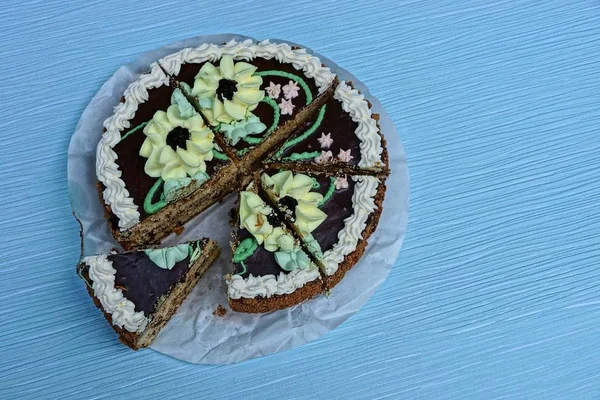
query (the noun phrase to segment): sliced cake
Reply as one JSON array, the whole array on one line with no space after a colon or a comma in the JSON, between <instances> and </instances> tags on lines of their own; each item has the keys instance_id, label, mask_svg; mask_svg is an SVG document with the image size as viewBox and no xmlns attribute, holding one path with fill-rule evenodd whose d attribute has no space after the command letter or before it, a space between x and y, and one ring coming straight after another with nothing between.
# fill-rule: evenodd
<instances>
[{"instance_id":1,"label":"sliced cake","mask_svg":"<svg viewBox=\"0 0 600 400\"><path fill-rule=\"evenodd\" d=\"M205 44L196 48L187 48L161 59L159 63L185 91L213 128L234 150L239 157L243 157L244 165L250 166L283 142L303 124L316 114L323 114L325 110L320 108L332 97L338 79L318 58L307 53L305 49L292 47L287 44L278 44L267 41L256 43L250 40L239 42L233 40L223 45Z\"/></svg>"},{"instance_id":2,"label":"sliced cake","mask_svg":"<svg viewBox=\"0 0 600 400\"><path fill-rule=\"evenodd\" d=\"M188 220L235 189L238 168L223 151L218 140L180 90L169 86L169 79L157 64L153 64L149 73L143 75L129 86L112 116L104 122L105 131L97 147L96 168L100 191L105 204L107 220L115 237L127 249L158 243L161 238L176 230Z\"/></svg>"},{"instance_id":3,"label":"sliced cake","mask_svg":"<svg viewBox=\"0 0 600 400\"><path fill-rule=\"evenodd\" d=\"M281 169L292 164L296 171L321 169L326 172L331 165L335 165L337 170L343 170L348 173L355 173L359 170L364 172L387 173L388 169L388 156L385 146L385 142L378 125L379 115L372 113L370 104L359 91L353 88L351 83L343 81L337 87L333 98L328 100L324 108L325 112L316 116L302 126L294 137L287 140L273 155L270 160L272 167Z\"/></svg>"},{"instance_id":4,"label":"sliced cake","mask_svg":"<svg viewBox=\"0 0 600 400\"><path fill-rule=\"evenodd\" d=\"M303 241L303 246L320 266L324 276L325 286L328 289L336 285L350 268L360 259L367 244L367 240L377 227L385 192L385 182L381 179L371 176L355 176L330 173L295 173L286 170L275 173L263 173L261 177L261 187L270 204L276 209L289 226Z\"/></svg>"},{"instance_id":5,"label":"sliced cake","mask_svg":"<svg viewBox=\"0 0 600 400\"><path fill-rule=\"evenodd\" d=\"M112 254L107 254L85 257L77 267L79 275L86 282L89 293L97 307L101 309L105 316L124 344L135 350L148 346L174 313L207 269L218 256L219 250L215 242L207 239L200 240L160 249L151 249Z\"/></svg>"},{"instance_id":6,"label":"sliced cake","mask_svg":"<svg viewBox=\"0 0 600 400\"><path fill-rule=\"evenodd\" d=\"M318 267L301 248L300 241L294 238L292 233L257 193L258 186L251 182L247 189L239 193L239 211L237 215L237 227L234 232L232 245L233 255L233 273L226 277L230 307L234 310L251 313L261 313L285 308L302 302L321 292L322 284Z\"/></svg>"}]
</instances>

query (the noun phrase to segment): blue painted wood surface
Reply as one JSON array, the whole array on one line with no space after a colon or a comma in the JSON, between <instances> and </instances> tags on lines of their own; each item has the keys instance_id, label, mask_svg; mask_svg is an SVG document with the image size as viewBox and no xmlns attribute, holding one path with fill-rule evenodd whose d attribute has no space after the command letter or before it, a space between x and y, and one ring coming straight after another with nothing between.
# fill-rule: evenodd
<instances>
[{"instance_id":1,"label":"blue painted wood surface","mask_svg":"<svg viewBox=\"0 0 600 400\"><path fill-rule=\"evenodd\" d=\"M104 399L109 398L342 398L347 399L416 398L566 398L589 399L600 397L600 135L600 4L596 1L539 1L487 0L346 2L297 0L285 7L280 1L199 3L167 0L138 2L79 0L68 1L6 0L0 4L0 192L3 208L0 218L0 398ZM363 310L320 340L284 353L224 367L190 365L149 350L133 353L116 342L114 334L92 305L74 271L79 252L78 226L70 214L66 182L66 150L81 111L101 85L118 67L143 52L189 36L234 31L258 38L281 37L316 49L359 77L390 112L405 144L411 175L411 213L405 245L389 278Z\"/></svg>"}]
</instances>

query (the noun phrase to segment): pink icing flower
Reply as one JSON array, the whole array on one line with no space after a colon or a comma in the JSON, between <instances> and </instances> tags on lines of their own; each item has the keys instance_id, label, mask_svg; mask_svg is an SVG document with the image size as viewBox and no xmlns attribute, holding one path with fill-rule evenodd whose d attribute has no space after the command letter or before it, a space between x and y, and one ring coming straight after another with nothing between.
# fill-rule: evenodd
<instances>
[{"instance_id":1,"label":"pink icing flower","mask_svg":"<svg viewBox=\"0 0 600 400\"><path fill-rule=\"evenodd\" d=\"M289 83L282 88L284 95L286 99L290 99L294 98L298 96L299 87L295 82L290 80Z\"/></svg>"},{"instance_id":2,"label":"pink icing flower","mask_svg":"<svg viewBox=\"0 0 600 400\"><path fill-rule=\"evenodd\" d=\"M316 139L320 142L321 148L329 148L333 142L333 139L331 139L331 133L329 133L326 135L323 133L322 133L320 138Z\"/></svg>"},{"instance_id":3,"label":"pink icing flower","mask_svg":"<svg viewBox=\"0 0 600 400\"><path fill-rule=\"evenodd\" d=\"M265 90L270 98L275 99L279 97L281 90L281 85L279 84L275 84L271 81L269 85L269 87L265 88Z\"/></svg>"},{"instance_id":4,"label":"pink icing flower","mask_svg":"<svg viewBox=\"0 0 600 400\"><path fill-rule=\"evenodd\" d=\"M288 100L282 99L280 105L279 103L279 107L281 110L281 114L284 115L289 114L287 115L292 115L294 107L296 107L292 104L291 100Z\"/></svg>"},{"instance_id":5,"label":"pink icing flower","mask_svg":"<svg viewBox=\"0 0 600 400\"><path fill-rule=\"evenodd\" d=\"M326 151L328 152L322 151L320 156L316 157L315 160L316 163L321 164L325 163L329 161L333 158L333 155L331 151Z\"/></svg>"},{"instance_id":6,"label":"pink icing flower","mask_svg":"<svg viewBox=\"0 0 600 400\"><path fill-rule=\"evenodd\" d=\"M348 188L348 186L347 177L345 176L343 177L337 177L335 182L335 186L336 190L338 190Z\"/></svg>"},{"instance_id":7,"label":"pink icing flower","mask_svg":"<svg viewBox=\"0 0 600 400\"><path fill-rule=\"evenodd\" d=\"M346 162L350 162L353 158L354 157L350 154L351 150L352 149L349 149L345 151L340 149L340 152L337 157L339 161Z\"/></svg>"}]
</instances>

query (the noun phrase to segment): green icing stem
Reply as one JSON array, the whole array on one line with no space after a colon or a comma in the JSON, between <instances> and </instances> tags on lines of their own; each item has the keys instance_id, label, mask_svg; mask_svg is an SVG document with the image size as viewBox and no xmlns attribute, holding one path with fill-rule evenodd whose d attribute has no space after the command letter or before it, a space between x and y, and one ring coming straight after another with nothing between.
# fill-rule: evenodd
<instances>
[{"instance_id":1,"label":"green icing stem","mask_svg":"<svg viewBox=\"0 0 600 400\"><path fill-rule=\"evenodd\" d=\"M228 161L229 159L225 154L220 152L215 149L213 149L213 156L214 158L219 160Z\"/></svg>"},{"instance_id":2,"label":"green icing stem","mask_svg":"<svg viewBox=\"0 0 600 400\"><path fill-rule=\"evenodd\" d=\"M290 140L283 145L275 154L275 158L280 158L284 151L293 146L301 142L307 138L316 131L322 122L326 111L326 104L320 110L316 120L315 120L314 124L301 135L295 138Z\"/></svg>"},{"instance_id":3,"label":"green icing stem","mask_svg":"<svg viewBox=\"0 0 600 400\"><path fill-rule=\"evenodd\" d=\"M161 188L164 182L162 178L159 178L156 182L151 188L145 198L143 203L144 211L149 214L153 214L157 212L161 209L166 206L167 202L163 199L162 199L157 202L153 204L152 199L154 196L155 192Z\"/></svg>"},{"instance_id":4,"label":"green icing stem","mask_svg":"<svg viewBox=\"0 0 600 400\"><path fill-rule=\"evenodd\" d=\"M332 196L335 190L335 184L336 178L334 177L330 177L330 185L327 192L325 194L322 201L319 203L319 207L323 206Z\"/></svg>"},{"instance_id":5,"label":"green icing stem","mask_svg":"<svg viewBox=\"0 0 600 400\"><path fill-rule=\"evenodd\" d=\"M261 76L277 76L286 78L290 79L294 81L300 85L304 91L306 96L306 104L312 102L313 98L312 94L309 87L304 80L300 77L296 75L287 72L275 70L268 70L264 71L256 72L256 75Z\"/></svg>"},{"instance_id":6,"label":"green icing stem","mask_svg":"<svg viewBox=\"0 0 600 400\"><path fill-rule=\"evenodd\" d=\"M147 122L144 122L132 129L124 135L121 139L122 140L126 139L129 136L135 132L143 128L147 125L149 121L145 121Z\"/></svg>"},{"instance_id":7,"label":"green icing stem","mask_svg":"<svg viewBox=\"0 0 600 400\"><path fill-rule=\"evenodd\" d=\"M316 151L314 152L293 153L288 157L283 158L282 161L297 161L310 159L315 158L321 155L321 151Z\"/></svg>"},{"instance_id":8,"label":"green icing stem","mask_svg":"<svg viewBox=\"0 0 600 400\"><path fill-rule=\"evenodd\" d=\"M262 101L263 102L270 105L273 109L274 113L272 125L267 129L262 137L257 137L247 136L241 139L250 144L257 144L261 142L264 138L264 137L269 135L274 132L277 127L279 123L280 115L280 110L277 104L274 100L269 97L265 97Z\"/></svg>"},{"instance_id":9,"label":"green icing stem","mask_svg":"<svg viewBox=\"0 0 600 400\"><path fill-rule=\"evenodd\" d=\"M279 123L280 115L280 110L278 105L274 100L267 96L262 101L268 104L273 108L274 112L274 117L272 125L269 128L266 132L265 135L269 135L274 132L277 127Z\"/></svg>"},{"instance_id":10,"label":"green icing stem","mask_svg":"<svg viewBox=\"0 0 600 400\"><path fill-rule=\"evenodd\" d=\"M242 275L246 273L247 271L247 267L245 265L244 261L240 261L240 263L239 263L243 268L243 270L242 271L238 273L238 275Z\"/></svg>"}]
</instances>

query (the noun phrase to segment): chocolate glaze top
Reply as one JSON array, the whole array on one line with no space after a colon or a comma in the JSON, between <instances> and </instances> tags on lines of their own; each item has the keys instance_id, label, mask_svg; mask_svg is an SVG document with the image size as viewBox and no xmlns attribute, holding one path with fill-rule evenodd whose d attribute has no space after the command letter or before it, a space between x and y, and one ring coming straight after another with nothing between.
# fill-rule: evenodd
<instances>
[{"instance_id":1,"label":"chocolate glaze top","mask_svg":"<svg viewBox=\"0 0 600 400\"><path fill-rule=\"evenodd\" d=\"M330 199L319 208L327 215L326 220L317 227L312 233L313 236L320 245L323 252L329 250L338 240L338 233L344 228L344 220L353 214L353 210L352 197L354 193L355 182L347 175L348 188L342 189L336 189ZM316 178L320 185L319 189L312 189L324 195L330 187L330 177L322 174L318 175L309 175L310 176Z\"/></svg>"},{"instance_id":2,"label":"chocolate glaze top","mask_svg":"<svg viewBox=\"0 0 600 400\"><path fill-rule=\"evenodd\" d=\"M340 149L346 151L350 149L352 158L348 165L357 165L360 160L360 141L355 132L359 125L352 120L351 116L343 110L340 102L332 97L326 104L326 110L324 118L318 129L307 138L299 143L286 149L282 154L281 158L289 157L292 153L331 151L334 158L340 153ZM333 142L330 147L326 148L322 147L318 140L322 133L331 135ZM315 117L314 117L293 135L295 137L301 135L313 124ZM313 163L314 158L303 160L301 162Z\"/></svg>"},{"instance_id":3,"label":"chocolate glaze top","mask_svg":"<svg viewBox=\"0 0 600 400\"><path fill-rule=\"evenodd\" d=\"M142 130L138 130L117 144L113 149L117 155L117 162L122 173L121 179L125 182L126 188L137 206L141 221L148 216L144 209L143 204L145 198L152 186L156 183L157 179L149 176L144 172L144 166L147 160L146 158L139 155L139 151L146 137ZM171 104L170 101L173 88L168 86L164 86L154 89L148 90L148 101L140 104L134 116L130 121L130 128L121 133L122 138L131 130L143 123L151 120L155 112L161 110L166 111ZM205 164L208 166L206 172L211 176L218 170L228 163L215 158ZM158 190L152 201L154 202L159 201L161 190Z\"/></svg>"},{"instance_id":4,"label":"chocolate glaze top","mask_svg":"<svg viewBox=\"0 0 600 400\"><path fill-rule=\"evenodd\" d=\"M247 278L251 274L254 276L262 276L271 274L277 276L282 272L285 274L289 273L281 268L275 259L274 253L266 250L263 245L259 245L256 251L248 258L244 261L247 271L241 275L243 278ZM237 233L237 240L241 241L252 236L250 232L245 229L240 229ZM234 263L234 274L244 270L240 263Z\"/></svg>"},{"instance_id":5,"label":"chocolate glaze top","mask_svg":"<svg viewBox=\"0 0 600 400\"><path fill-rule=\"evenodd\" d=\"M288 63L282 63L274 59L256 58L247 62L257 67L257 72L270 70L274 70L286 72L299 76L306 82L314 98L318 95L318 91L315 80L304 75L303 71L295 69L293 65ZM184 82L193 87L195 77L205 63L193 64L188 63L181 66L180 73L174 78L181 82ZM274 113L273 108L268 104L264 102L260 102L252 113L256 115L268 128L272 125ZM280 125L293 118L300 109L307 104L306 96L301 86L298 92L298 96L291 100L294 107L292 115L280 115L279 124ZM260 89L265 89L272 82L275 84L280 84L282 89L290 80L289 78L274 76L263 76L263 83ZM234 146L238 151L252 146L242 140ZM284 97L283 89L278 98L273 100L279 104ZM218 66L218 62L212 64Z\"/></svg>"},{"instance_id":6,"label":"chocolate glaze top","mask_svg":"<svg viewBox=\"0 0 600 400\"><path fill-rule=\"evenodd\" d=\"M157 305L157 300L162 296L168 293L173 286L184 279L185 275L189 268L189 256L181 261L177 262L171 270L161 268L151 261L149 257L142 251L135 251L126 253L111 255L107 258L113 263L113 267L116 271L115 278L115 286L121 288L125 297L134 303L136 312L141 311L147 316L155 312Z\"/></svg>"}]
</instances>

